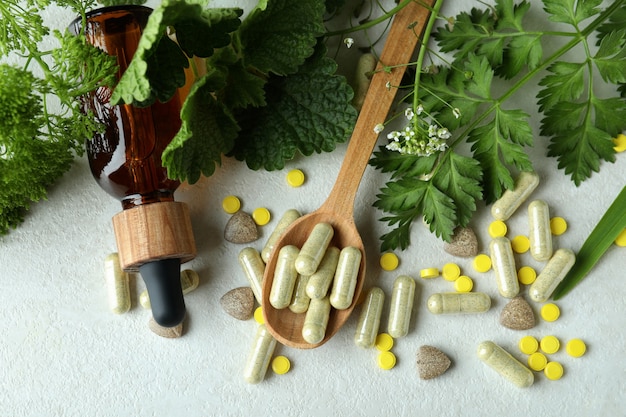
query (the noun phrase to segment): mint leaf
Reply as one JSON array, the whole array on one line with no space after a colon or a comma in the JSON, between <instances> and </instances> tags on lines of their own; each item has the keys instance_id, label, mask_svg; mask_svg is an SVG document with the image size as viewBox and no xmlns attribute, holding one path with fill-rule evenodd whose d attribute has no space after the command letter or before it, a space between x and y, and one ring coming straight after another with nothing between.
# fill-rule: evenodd
<instances>
[{"instance_id":1,"label":"mint leaf","mask_svg":"<svg viewBox=\"0 0 626 417\"><path fill-rule=\"evenodd\" d=\"M316 153L329 152L335 149L337 143L346 142L352 130L356 119L356 110L349 104L354 94L343 76L334 75L337 65L333 60L325 56L325 47L320 47L314 56L303 65L297 73L287 77L271 76L266 87L267 107L248 109L239 113L237 119L243 128L232 154L239 160L244 160L251 169L260 169L275 170L283 168L286 160L292 159L297 151L306 156Z\"/></svg>"},{"instance_id":2,"label":"mint leaf","mask_svg":"<svg viewBox=\"0 0 626 417\"><path fill-rule=\"evenodd\" d=\"M240 38L245 59L245 65L253 67L266 74L271 73L281 75L294 74L306 59L313 54L318 37L325 33L325 28L323 22L323 16L325 9L324 3L317 0L267 0L260 3L247 17L240 28Z\"/></svg>"},{"instance_id":3,"label":"mint leaf","mask_svg":"<svg viewBox=\"0 0 626 417\"><path fill-rule=\"evenodd\" d=\"M173 179L186 180L190 183L196 183L201 175L209 176L214 173L216 165L220 165L222 154L231 150L239 128L236 122L226 108L214 98L213 93L224 85L225 81L222 74L214 70L198 80L193 86L181 111L182 127L162 154L163 165L168 169L168 176Z\"/></svg>"},{"instance_id":4,"label":"mint leaf","mask_svg":"<svg viewBox=\"0 0 626 417\"><path fill-rule=\"evenodd\" d=\"M204 12L200 5L177 0L165 0L153 11L143 32L133 59L121 78L111 97L111 104L116 105L122 103L146 106L157 100L167 102L177 90L185 84L185 70L189 65L188 58L195 54L202 57L210 56L214 49L230 44L228 33L238 28L241 11L237 9L222 9ZM167 30L171 27L180 32L180 47L167 36Z\"/></svg>"}]
</instances>

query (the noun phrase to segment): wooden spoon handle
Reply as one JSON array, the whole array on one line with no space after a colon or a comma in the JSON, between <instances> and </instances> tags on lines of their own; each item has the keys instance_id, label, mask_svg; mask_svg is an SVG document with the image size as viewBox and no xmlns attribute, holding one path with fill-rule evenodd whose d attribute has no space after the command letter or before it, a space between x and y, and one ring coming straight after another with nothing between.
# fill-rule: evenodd
<instances>
[{"instance_id":1,"label":"wooden spoon handle","mask_svg":"<svg viewBox=\"0 0 626 417\"><path fill-rule=\"evenodd\" d=\"M320 209L331 211L351 219L353 216L355 196L366 167L378 138L378 134L373 130L376 125L384 122L395 97L396 92L406 68L427 24L433 0L415 1L408 4L395 15L375 73L373 77L354 129L341 167L336 181L327 199ZM384 70L385 66L392 69L388 72Z\"/></svg>"}]
</instances>

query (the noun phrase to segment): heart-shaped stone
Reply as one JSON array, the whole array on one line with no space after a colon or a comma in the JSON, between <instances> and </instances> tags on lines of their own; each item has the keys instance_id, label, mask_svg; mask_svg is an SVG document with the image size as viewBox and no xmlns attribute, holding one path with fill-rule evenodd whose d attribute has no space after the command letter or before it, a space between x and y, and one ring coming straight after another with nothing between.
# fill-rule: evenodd
<instances>
[{"instance_id":1,"label":"heart-shaped stone","mask_svg":"<svg viewBox=\"0 0 626 417\"><path fill-rule=\"evenodd\" d=\"M229 291L221 297L220 304L226 313L239 320L248 320L252 317L254 308L254 294L250 287L239 287Z\"/></svg>"},{"instance_id":2,"label":"heart-shaped stone","mask_svg":"<svg viewBox=\"0 0 626 417\"><path fill-rule=\"evenodd\" d=\"M248 243L257 240L259 237L257 226L251 215L243 211L239 211L231 216L225 227L224 234L224 238L231 243Z\"/></svg>"},{"instance_id":3,"label":"heart-shaped stone","mask_svg":"<svg viewBox=\"0 0 626 417\"><path fill-rule=\"evenodd\" d=\"M534 312L528 302L521 296L517 296L507 303L501 312L500 317L500 321L501 325L514 330L526 330L534 327L536 323Z\"/></svg>"},{"instance_id":4,"label":"heart-shaped stone","mask_svg":"<svg viewBox=\"0 0 626 417\"><path fill-rule=\"evenodd\" d=\"M469 227L457 227L454 231L450 242L446 242L444 245L444 250L451 255L461 257L469 257L476 256L478 252L478 241L475 233L473 229Z\"/></svg>"},{"instance_id":5,"label":"heart-shaped stone","mask_svg":"<svg viewBox=\"0 0 626 417\"><path fill-rule=\"evenodd\" d=\"M444 373L451 365L451 361L447 355L437 348L432 346L424 345L419 348L417 355L417 365L419 376L420 378L425 380L432 379Z\"/></svg>"}]
</instances>

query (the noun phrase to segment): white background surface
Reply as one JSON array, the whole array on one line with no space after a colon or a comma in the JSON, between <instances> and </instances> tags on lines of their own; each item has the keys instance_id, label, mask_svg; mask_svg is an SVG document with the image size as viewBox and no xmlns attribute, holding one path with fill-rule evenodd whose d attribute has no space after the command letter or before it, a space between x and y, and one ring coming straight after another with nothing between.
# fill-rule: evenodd
<instances>
[{"instance_id":1,"label":"white background surface","mask_svg":"<svg viewBox=\"0 0 626 417\"><path fill-rule=\"evenodd\" d=\"M236 416L257 415L376 416L461 415L626 416L626 370L624 249L613 246L600 263L577 289L560 302L562 317L554 323L541 322L530 331L514 331L500 326L497 319L506 301L498 295L492 271L483 275L472 271L470 259L453 258L442 250L442 243L418 223L412 228L412 247L400 254L401 266L394 272L383 272L378 265L379 236L387 230L372 202L387 177L368 166L356 204L356 221L366 243L368 276L365 286L377 285L385 290L387 297L380 330L385 330L391 284L400 273L416 277L417 291L409 336L396 341L397 367L387 372L376 367L376 351L357 348L352 341L359 310L330 342L309 352L279 346L275 352L291 358L292 371L280 377L270 371L260 385L248 385L241 375L257 323L237 321L223 312L218 299L230 289L248 284L236 259L241 246L223 241L222 233L229 216L221 210L221 199L231 194L241 197L246 212L265 205L273 213L273 221L261 229L261 239L253 244L259 250L284 211L290 207L308 213L324 201L342 161L345 144L332 153L293 160L280 172L251 172L242 163L226 160L215 176L178 190L177 199L189 203L199 255L183 267L196 269L202 279L199 288L186 296L188 315L182 339L160 339L147 328L150 313L138 305L137 296L144 286L140 278L132 285L133 309L120 317L108 311L103 278L103 257L116 250L110 219L121 206L96 185L83 158L51 191L48 201L34 205L23 225L0 240L1 289L0 296L0 416ZM556 161L545 157L545 139L539 138L530 156L543 181L532 197L546 199L553 213L568 220L570 229L555 240L555 246L577 250L623 185L626 177L626 154L618 154L616 164L603 164L601 172L577 188L556 167ZM482 340L493 340L524 362L526 357L516 348L518 340L527 333L538 337L553 334L564 343L575 336L587 341L588 353L580 359L570 358L563 349L549 358L562 362L566 373L560 381L550 381L537 372L534 386L519 390L477 359L475 349ZM491 310L483 315L431 316L424 303L431 292L452 291L452 284L442 280L421 281L419 269L440 266L454 260L475 280L475 290L488 293L493 301ZM436 380L419 380L414 355L423 344L437 346L452 359L452 367ZM478 231L482 251L487 251L489 211L481 206L471 225ZM526 233L525 204L509 222L509 237ZM285 181L286 171L298 167L308 175L302 188L290 188ZM519 99L527 111L536 114L532 90ZM517 262L542 268L527 255L520 255ZM455 13L453 2L444 5L444 13ZM62 23L70 17L62 13L52 17ZM532 304L537 316L540 305Z\"/></svg>"}]
</instances>

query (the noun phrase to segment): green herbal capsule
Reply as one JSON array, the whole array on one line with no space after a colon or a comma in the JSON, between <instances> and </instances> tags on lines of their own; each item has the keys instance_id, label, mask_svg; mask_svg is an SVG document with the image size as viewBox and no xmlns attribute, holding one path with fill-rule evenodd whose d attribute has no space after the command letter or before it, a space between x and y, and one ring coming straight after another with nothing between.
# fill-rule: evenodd
<instances>
[{"instance_id":1,"label":"green herbal capsule","mask_svg":"<svg viewBox=\"0 0 626 417\"><path fill-rule=\"evenodd\" d=\"M107 289L109 309L116 314L121 314L129 311L131 304L129 281L129 277L128 273L122 270L119 260L119 256L117 253L113 253L106 256L104 264L105 274L105 284Z\"/></svg>"},{"instance_id":2,"label":"green herbal capsule","mask_svg":"<svg viewBox=\"0 0 626 417\"><path fill-rule=\"evenodd\" d=\"M264 378L277 343L275 339L267 329L264 324L258 326L254 341L247 360L244 371L244 379L251 384L256 384L261 382Z\"/></svg>"},{"instance_id":3,"label":"green herbal capsule","mask_svg":"<svg viewBox=\"0 0 626 417\"><path fill-rule=\"evenodd\" d=\"M307 295L311 298L319 299L324 297L327 295L333 280L339 259L340 251L337 247L331 246L327 250L316 272L312 275L311 275L306 288Z\"/></svg>"},{"instance_id":4,"label":"green herbal capsule","mask_svg":"<svg viewBox=\"0 0 626 417\"><path fill-rule=\"evenodd\" d=\"M509 298L513 298L519 294L519 282L516 269L515 262L510 240L504 237L497 237L492 240L490 244L490 252L492 264L496 278L497 285L500 293L503 297Z\"/></svg>"},{"instance_id":5,"label":"green herbal capsule","mask_svg":"<svg viewBox=\"0 0 626 417\"><path fill-rule=\"evenodd\" d=\"M302 329L302 335L305 341L312 344L316 344L322 341L325 335L328 322L329 321L331 305L328 296L321 299L312 299L309 305L309 308L306 313L304 323Z\"/></svg>"},{"instance_id":6,"label":"green herbal capsule","mask_svg":"<svg viewBox=\"0 0 626 417\"><path fill-rule=\"evenodd\" d=\"M385 296L383 290L377 287L373 287L369 291L363 304L357 325L354 340L356 345L363 348L371 348L374 344L379 330L380 322Z\"/></svg>"},{"instance_id":7,"label":"green herbal capsule","mask_svg":"<svg viewBox=\"0 0 626 417\"><path fill-rule=\"evenodd\" d=\"M331 225L327 223L317 223L314 227L302 247L296 261L296 269L298 273L306 276L310 276L315 273L327 249L334 234L334 231Z\"/></svg>"},{"instance_id":8,"label":"green herbal capsule","mask_svg":"<svg viewBox=\"0 0 626 417\"><path fill-rule=\"evenodd\" d=\"M519 387L528 387L532 385L534 381L534 376L532 372L509 353L502 348L491 341L486 341L479 344L477 351L478 358L495 370L501 375Z\"/></svg>"},{"instance_id":9,"label":"green herbal capsule","mask_svg":"<svg viewBox=\"0 0 626 417\"><path fill-rule=\"evenodd\" d=\"M479 292L468 292L464 293L454 292L448 293L436 293L431 295L427 302L427 307L430 312L434 314L476 313L480 313L488 311L491 305L491 299L487 294Z\"/></svg>"},{"instance_id":10,"label":"green herbal capsule","mask_svg":"<svg viewBox=\"0 0 626 417\"><path fill-rule=\"evenodd\" d=\"M270 254L279 238L290 225L302 215L295 209L288 209L283 215L279 221L276 227L268 239L261 252L261 258L266 264L269 260Z\"/></svg>"},{"instance_id":11,"label":"green herbal capsule","mask_svg":"<svg viewBox=\"0 0 626 417\"><path fill-rule=\"evenodd\" d=\"M556 288L575 263L576 257L573 251L565 248L561 248L557 250L537 277L535 281L529 288L529 295L532 300L538 302L545 302L552 294Z\"/></svg>"},{"instance_id":12,"label":"green herbal capsule","mask_svg":"<svg viewBox=\"0 0 626 417\"><path fill-rule=\"evenodd\" d=\"M553 253L552 236L550 225L550 214L548 204L542 200L535 200L529 204L528 209L529 231L530 253L533 258L538 261L546 261L550 259Z\"/></svg>"},{"instance_id":13,"label":"green herbal capsule","mask_svg":"<svg viewBox=\"0 0 626 417\"><path fill-rule=\"evenodd\" d=\"M359 273L361 258L361 250L355 247L346 247L341 250L334 278L330 298L330 302L333 307L339 310L347 309L352 303Z\"/></svg>"},{"instance_id":14,"label":"green herbal capsule","mask_svg":"<svg viewBox=\"0 0 626 417\"><path fill-rule=\"evenodd\" d=\"M307 283L310 277L298 275L293 293L292 299L288 309L297 314L306 312L308 308L310 301L310 297L306 293L306 289Z\"/></svg>"},{"instance_id":15,"label":"green herbal capsule","mask_svg":"<svg viewBox=\"0 0 626 417\"><path fill-rule=\"evenodd\" d=\"M298 274L295 268L294 262L299 252L298 248L292 245L288 245L283 247L279 250L272 284L269 296L269 301L272 306L277 309L282 309L288 307L291 301Z\"/></svg>"},{"instance_id":16,"label":"green herbal capsule","mask_svg":"<svg viewBox=\"0 0 626 417\"><path fill-rule=\"evenodd\" d=\"M415 294L415 280L409 276L401 275L394 282L391 298L390 307L390 311L388 320L388 333L394 338L404 337L408 334Z\"/></svg>"},{"instance_id":17,"label":"green herbal capsule","mask_svg":"<svg viewBox=\"0 0 626 417\"><path fill-rule=\"evenodd\" d=\"M246 247L240 251L238 258L239 262L243 269L255 297L258 303L262 304L262 282L265 269L265 265L258 251L251 247Z\"/></svg>"},{"instance_id":18,"label":"green herbal capsule","mask_svg":"<svg viewBox=\"0 0 626 417\"><path fill-rule=\"evenodd\" d=\"M539 177L535 171L525 171L520 173L515 182L513 189L507 189L497 201L492 206L491 213L495 219L504 221L510 218L511 216L531 194L535 190L539 183Z\"/></svg>"}]
</instances>

